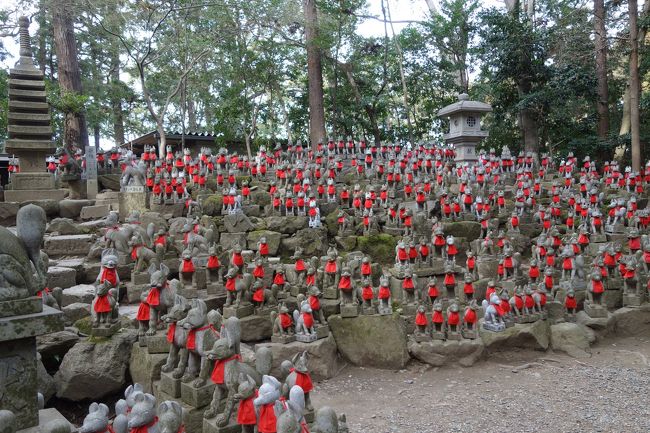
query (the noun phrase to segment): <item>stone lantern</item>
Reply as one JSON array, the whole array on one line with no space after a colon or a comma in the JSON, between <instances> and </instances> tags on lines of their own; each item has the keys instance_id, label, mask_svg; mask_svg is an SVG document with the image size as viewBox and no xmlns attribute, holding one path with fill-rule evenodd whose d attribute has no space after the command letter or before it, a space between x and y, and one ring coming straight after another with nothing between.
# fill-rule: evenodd
<instances>
[{"instance_id":1,"label":"stone lantern","mask_svg":"<svg viewBox=\"0 0 650 433\"><path fill-rule=\"evenodd\" d=\"M449 132L444 135L444 139L447 144L453 144L456 151L456 163L468 162L472 163L477 161L476 147L478 143L489 135L488 131L481 130L481 118L483 114L493 111L491 105L486 103L469 100L469 96L464 93L458 96L458 101L445 107L438 111L437 116L443 118L449 119Z\"/></svg>"}]
</instances>

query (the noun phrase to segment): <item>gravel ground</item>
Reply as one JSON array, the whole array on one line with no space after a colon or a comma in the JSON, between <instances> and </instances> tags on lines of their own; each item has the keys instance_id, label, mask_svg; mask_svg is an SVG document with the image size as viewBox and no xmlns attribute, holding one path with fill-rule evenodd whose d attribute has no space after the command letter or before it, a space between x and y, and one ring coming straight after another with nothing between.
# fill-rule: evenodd
<instances>
[{"instance_id":1,"label":"gravel ground","mask_svg":"<svg viewBox=\"0 0 650 433\"><path fill-rule=\"evenodd\" d=\"M316 407L329 405L339 413L346 413L350 431L354 433L529 432L650 432L650 334L635 337L604 341L593 347L591 357L575 359L559 353L523 351L497 353L469 368L453 367L435 368L412 362L404 371L388 371L346 366L336 378L317 384L312 399Z\"/></svg>"}]
</instances>

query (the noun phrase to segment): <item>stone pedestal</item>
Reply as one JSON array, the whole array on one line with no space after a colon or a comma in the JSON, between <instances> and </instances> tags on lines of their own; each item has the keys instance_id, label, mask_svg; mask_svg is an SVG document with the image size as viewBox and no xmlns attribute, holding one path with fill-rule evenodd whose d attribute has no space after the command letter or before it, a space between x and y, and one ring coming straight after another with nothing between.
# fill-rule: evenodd
<instances>
[{"instance_id":1,"label":"stone pedestal","mask_svg":"<svg viewBox=\"0 0 650 433\"><path fill-rule=\"evenodd\" d=\"M295 337L297 342L310 343L318 340L318 336L314 333L315 334L298 334Z\"/></svg>"},{"instance_id":2,"label":"stone pedestal","mask_svg":"<svg viewBox=\"0 0 650 433\"><path fill-rule=\"evenodd\" d=\"M158 386L161 391L170 396L174 398L178 398L181 397L181 382L180 378L176 379L177 378L172 377L172 372L166 373L161 371L161 378Z\"/></svg>"},{"instance_id":3,"label":"stone pedestal","mask_svg":"<svg viewBox=\"0 0 650 433\"><path fill-rule=\"evenodd\" d=\"M231 423L223 427L217 426L216 421L216 417L212 419L203 419L203 433L241 433L241 426L235 423Z\"/></svg>"},{"instance_id":4,"label":"stone pedestal","mask_svg":"<svg viewBox=\"0 0 650 433\"><path fill-rule=\"evenodd\" d=\"M340 308L341 312L341 317L345 318L349 318L356 317L359 315L359 306L356 304L342 304Z\"/></svg>"},{"instance_id":5,"label":"stone pedestal","mask_svg":"<svg viewBox=\"0 0 650 433\"><path fill-rule=\"evenodd\" d=\"M166 334L162 332L157 332L154 336L149 336L141 337L144 341L146 345L149 354L158 354L169 353L170 343L167 341Z\"/></svg>"},{"instance_id":6,"label":"stone pedestal","mask_svg":"<svg viewBox=\"0 0 650 433\"><path fill-rule=\"evenodd\" d=\"M63 330L63 313L43 305L39 298L34 297L28 299L0 302L0 409L12 411L15 415L18 429L25 429L39 425L39 412L37 406L37 396L38 388L36 354L36 336ZM40 301L41 311L33 312L36 300ZM28 311L24 314L10 316L13 311L21 313Z\"/></svg>"},{"instance_id":7,"label":"stone pedestal","mask_svg":"<svg viewBox=\"0 0 650 433\"><path fill-rule=\"evenodd\" d=\"M112 323L107 326L93 327L91 330L91 336L98 338L109 338L121 329L121 324L118 320L118 322Z\"/></svg>"},{"instance_id":8,"label":"stone pedestal","mask_svg":"<svg viewBox=\"0 0 650 433\"><path fill-rule=\"evenodd\" d=\"M414 340L419 343L423 342L427 342L432 340L432 338L430 334L414 334L413 337Z\"/></svg>"},{"instance_id":9,"label":"stone pedestal","mask_svg":"<svg viewBox=\"0 0 650 433\"><path fill-rule=\"evenodd\" d=\"M144 186L126 186L125 191L119 193L119 217L121 222L124 222L127 216L131 214L133 211L137 211L143 214L149 210L149 205L148 194Z\"/></svg>"},{"instance_id":10,"label":"stone pedestal","mask_svg":"<svg viewBox=\"0 0 650 433\"><path fill-rule=\"evenodd\" d=\"M215 385L208 379L207 383L203 386L196 388L190 383L181 383L180 389L182 401L193 407L204 407L211 403Z\"/></svg>"},{"instance_id":11,"label":"stone pedestal","mask_svg":"<svg viewBox=\"0 0 650 433\"><path fill-rule=\"evenodd\" d=\"M314 330L315 328L316 334L318 339L327 338L330 334L330 330L329 325L315 325Z\"/></svg>"},{"instance_id":12,"label":"stone pedestal","mask_svg":"<svg viewBox=\"0 0 650 433\"><path fill-rule=\"evenodd\" d=\"M632 293L625 294L624 292L622 302L624 307L640 307L643 301L643 297L636 294Z\"/></svg>"},{"instance_id":13,"label":"stone pedestal","mask_svg":"<svg viewBox=\"0 0 650 433\"><path fill-rule=\"evenodd\" d=\"M150 275L146 272L132 272L131 275L131 284L136 285L148 285L150 282Z\"/></svg>"},{"instance_id":14,"label":"stone pedestal","mask_svg":"<svg viewBox=\"0 0 650 433\"><path fill-rule=\"evenodd\" d=\"M587 315L592 318L607 318L608 314L607 310L601 305L592 303L585 301L584 306L584 310Z\"/></svg>"},{"instance_id":15,"label":"stone pedestal","mask_svg":"<svg viewBox=\"0 0 650 433\"><path fill-rule=\"evenodd\" d=\"M272 335L271 340L272 343L276 343L287 344L295 341L296 340L294 335Z\"/></svg>"},{"instance_id":16,"label":"stone pedestal","mask_svg":"<svg viewBox=\"0 0 650 433\"><path fill-rule=\"evenodd\" d=\"M254 312L254 308L252 304L248 303L243 303L238 306L223 306L223 315L224 319L231 317L243 318L252 315Z\"/></svg>"}]
</instances>

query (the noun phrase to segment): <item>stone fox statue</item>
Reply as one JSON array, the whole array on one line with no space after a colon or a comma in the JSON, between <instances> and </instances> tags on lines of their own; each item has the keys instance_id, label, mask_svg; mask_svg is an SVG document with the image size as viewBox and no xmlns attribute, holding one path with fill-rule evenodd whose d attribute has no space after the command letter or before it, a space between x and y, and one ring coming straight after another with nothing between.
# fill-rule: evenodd
<instances>
[{"instance_id":1,"label":"stone fox statue","mask_svg":"<svg viewBox=\"0 0 650 433\"><path fill-rule=\"evenodd\" d=\"M254 368L242 362L240 351L241 330L239 319L235 317L229 317L221 328L221 338L214 343L212 350L207 352L207 358L215 362L211 377L212 382L216 385L210 406L204 413L204 418L212 418L218 415L217 424L224 427L230 418L239 386L239 379L241 374L252 378L258 386L261 384L263 375L269 374L272 362L272 354L268 348L261 348L256 351L256 367ZM225 400L224 410L220 413L219 409Z\"/></svg>"},{"instance_id":2,"label":"stone fox statue","mask_svg":"<svg viewBox=\"0 0 650 433\"><path fill-rule=\"evenodd\" d=\"M168 328L166 338L170 344L170 348L166 363L161 367L161 371L167 373L173 371L172 376L179 379L183 376L188 356L185 349L188 331L181 326L178 326L178 322L184 319L190 309L190 305L184 297L176 294L174 304L168 311L168 313L162 316L162 320L167 324Z\"/></svg>"},{"instance_id":3,"label":"stone fox statue","mask_svg":"<svg viewBox=\"0 0 650 433\"><path fill-rule=\"evenodd\" d=\"M105 404L93 402L90 406L88 415L84 419L83 423L79 430L79 433L103 433L108 431L109 421L109 408Z\"/></svg>"},{"instance_id":4,"label":"stone fox statue","mask_svg":"<svg viewBox=\"0 0 650 433\"><path fill-rule=\"evenodd\" d=\"M44 210L37 206L30 204L18 210L16 218L17 231L15 235L4 227L0 227L0 288L0 301L6 301L26 298L33 296L39 291L44 289L46 284L46 266L40 253L41 246L45 232L46 222L46 216Z\"/></svg>"}]
</instances>

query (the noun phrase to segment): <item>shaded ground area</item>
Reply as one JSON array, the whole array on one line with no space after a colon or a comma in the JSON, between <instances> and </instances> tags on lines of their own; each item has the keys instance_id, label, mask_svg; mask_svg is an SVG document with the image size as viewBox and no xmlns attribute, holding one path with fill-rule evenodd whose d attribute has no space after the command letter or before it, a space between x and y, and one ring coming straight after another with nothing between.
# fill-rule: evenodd
<instances>
[{"instance_id":1,"label":"shaded ground area","mask_svg":"<svg viewBox=\"0 0 650 433\"><path fill-rule=\"evenodd\" d=\"M592 348L592 357L577 359L553 352L512 351L496 354L470 368L454 367L432 368L423 364L411 363L405 371L387 371L347 366L336 378L317 384L313 399L315 407L329 405L339 413L346 413L351 432L403 433L478 432L649 432L650 426L650 332L634 337L603 341Z\"/></svg>"}]
</instances>

